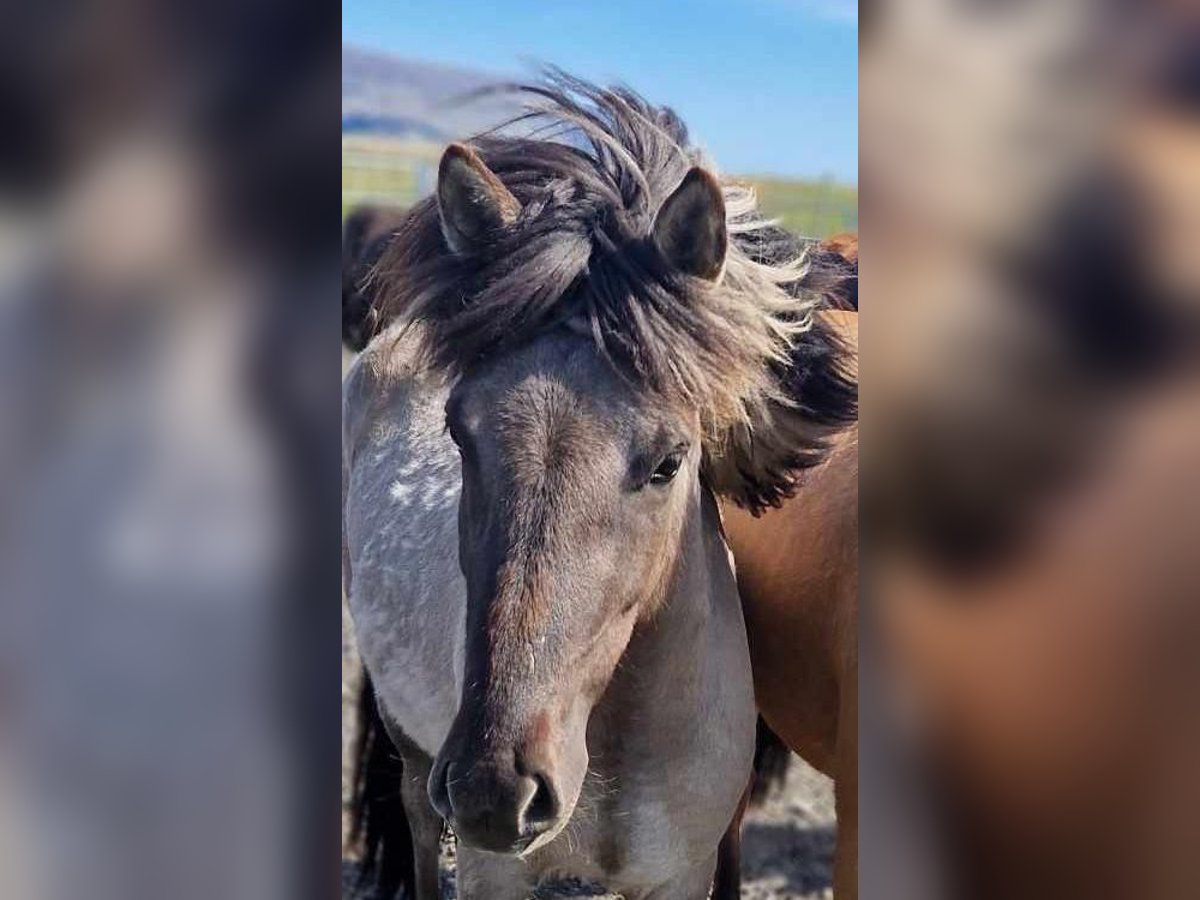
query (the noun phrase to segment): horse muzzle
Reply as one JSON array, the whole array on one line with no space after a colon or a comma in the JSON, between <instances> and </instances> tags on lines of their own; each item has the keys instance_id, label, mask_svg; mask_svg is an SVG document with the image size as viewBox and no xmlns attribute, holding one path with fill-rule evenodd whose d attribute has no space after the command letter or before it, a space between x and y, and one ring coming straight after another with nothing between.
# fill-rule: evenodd
<instances>
[{"instance_id":1,"label":"horse muzzle","mask_svg":"<svg viewBox=\"0 0 1200 900\"><path fill-rule=\"evenodd\" d=\"M434 807L452 826L458 839L472 847L497 853L518 854L526 850L540 837L558 825L563 812L561 797L552 774L518 755L505 759L449 759L440 754L428 782L429 796Z\"/></svg>"}]
</instances>

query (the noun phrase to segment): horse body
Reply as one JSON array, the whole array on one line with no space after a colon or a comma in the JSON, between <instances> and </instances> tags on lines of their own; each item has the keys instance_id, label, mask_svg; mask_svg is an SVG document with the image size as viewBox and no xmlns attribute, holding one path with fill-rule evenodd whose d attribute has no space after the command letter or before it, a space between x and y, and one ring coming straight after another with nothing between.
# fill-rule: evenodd
<instances>
[{"instance_id":1,"label":"horse body","mask_svg":"<svg viewBox=\"0 0 1200 900\"><path fill-rule=\"evenodd\" d=\"M857 428L839 438L827 462L813 471L797 495L757 519L731 505L723 509L728 537L738 565L738 579L745 612L754 670L756 698L763 718L785 743L815 768L834 778L838 829L834 887L838 899L857 897L857 559Z\"/></svg>"},{"instance_id":2,"label":"horse body","mask_svg":"<svg viewBox=\"0 0 1200 900\"><path fill-rule=\"evenodd\" d=\"M855 667L857 588L856 496L857 466L857 430L841 438L827 463L813 472L801 493L757 519L735 507L724 507L727 533L735 555L755 666L756 694L768 725L815 768L832 776L838 771L839 739L845 714L842 684Z\"/></svg>"},{"instance_id":3,"label":"horse body","mask_svg":"<svg viewBox=\"0 0 1200 900\"><path fill-rule=\"evenodd\" d=\"M835 893L840 899L857 897L858 651L858 427L854 425L834 435L827 459L807 472L795 495L757 517L733 504L721 504L726 533L737 564L737 576L746 620L758 707L766 723L806 762L834 779L838 824L838 842L835 864ZM822 316L833 323L848 347L857 347L857 314L829 311Z\"/></svg>"},{"instance_id":4,"label":"horse body","mask_svg":"<svg viewBox=\"0 0 1200 900\"><path fill-rule=\"evenodd\" d=\"M405 728L406 737L432 758L444 741L458 707L464 668L465 591L457 559L459 482L458 451L444 433L443 410L448 388L433 378L410 377L384 390L370 371L374 362L369 352L359 356L345 381L346 432L344 436L344 520L347 548L347 594L361 653L381 702ZM428 678L413 678L413 673L428 673Z\"/></svg>"}]
</instances>

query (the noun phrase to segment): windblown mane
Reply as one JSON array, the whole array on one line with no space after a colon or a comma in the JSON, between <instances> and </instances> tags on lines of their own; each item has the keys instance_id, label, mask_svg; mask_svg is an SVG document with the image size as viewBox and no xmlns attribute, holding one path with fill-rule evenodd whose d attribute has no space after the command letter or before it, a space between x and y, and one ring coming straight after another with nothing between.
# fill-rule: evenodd
<instances>
[{"instance_id":1,"label":"windblown mane","mask_svg":"<svg viewBox=\"0 0 1200 900\"><path fill-rule=\"evenodd\" d=\"M716 283L679 274L661 257L650 237L655 214L693 165L708 165L673 110L652 106L627 88L603 89L552 69L541 83L504 88L529 98L528 114L471 142L474 150L522 205L517 221L466 253L447 252L434 197L412 208L380 264L381 320L421 321L422 351L428 365L453 376L567 321L587 330L616 369L650 391L698 410L706 438L704 476L714 490L757 512L791 494L800 471L823 458L825 434L856 417L856 387L843 366L846 351L813 313L822 303L822 270L811 268L805 252L780 260L778 230L758 213L750 188L722 182L730 240L724 276ZM759 242L775 250L770 258L746 252Z\"/></svg>"}]
</instances>

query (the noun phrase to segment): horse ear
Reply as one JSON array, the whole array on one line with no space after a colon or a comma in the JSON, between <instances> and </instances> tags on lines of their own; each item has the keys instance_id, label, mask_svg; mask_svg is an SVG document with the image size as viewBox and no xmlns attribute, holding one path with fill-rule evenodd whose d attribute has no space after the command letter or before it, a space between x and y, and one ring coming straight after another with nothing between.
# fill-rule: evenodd
<instances>
[{"instance_id":1,"label":"horse ear","mask_svg":"<svg viewBox=\"0 0 1200 900\"><path fill-rule=\"evenodd\" d=\"M455 143L446 148L439 164L437 198L442 231L447 245L453 253L461 253L515 222L521 210L521 204L472 149L464 145Z\"/></svg>"},{"instance_id":2,"label":"horse ear","mask_svg":"<svg viewBox=\"0 0 1200 900\"><path fill-rule=\"evenodd\" d=\"M713 176L700 167L692 167L679 186L664 202L656 215L652 231L655 244L662 255L674 268L687 274L710 281L718 281L723 273L728 242L723 195L719 184Z\"/></svg>"}]
</instances>

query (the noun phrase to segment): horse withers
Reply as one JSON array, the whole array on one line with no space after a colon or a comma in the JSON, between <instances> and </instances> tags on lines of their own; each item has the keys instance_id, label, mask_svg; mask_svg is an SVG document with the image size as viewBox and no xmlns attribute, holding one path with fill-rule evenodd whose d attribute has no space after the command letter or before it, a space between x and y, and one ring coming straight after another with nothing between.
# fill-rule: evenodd
<instances>
[{"instance_id":1,"label":"horse withers","mask_svg":"<svg viewBox=\"0 0 1200 900\"><path fill-rule=\"evenodd\" d=\"M748 783L756 715L742 614L715 494L751 502L772 497L786 464L816 460L821 447L796 448L802 420L830 412L792 403L779 378L791 353L820 338L808 304L781 288L798 270L755 263L729 242L729 229L752 230L758 221L747 191L720 183L701 166L677 117L625 91L606 91L560 76L531 90L564 140L491 137L448 149L441 163L436 197L415 206L380 264L387 304L403 314L368 346L347 377L344 406L344 524L347 594L359 647L405 771L400 788L412 846L386 849L410 855L417 900L436 898L438 840L444 818L459 836L459 893L464 898L524 898L533 883L562 874L597 881L632 898L699 900L710 893L718 843ZM360 794L368 807L378 798L366 784Z\"/></svg>"}]
</instances>

